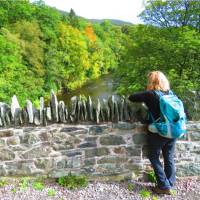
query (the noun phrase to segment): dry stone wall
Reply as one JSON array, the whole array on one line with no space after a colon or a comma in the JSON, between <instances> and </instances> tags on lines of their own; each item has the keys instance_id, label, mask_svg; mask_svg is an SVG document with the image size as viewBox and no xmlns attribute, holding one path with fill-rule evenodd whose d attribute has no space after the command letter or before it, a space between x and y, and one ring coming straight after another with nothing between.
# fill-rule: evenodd
<instances>
[{"instance_id":1,"label":"dry stone wall","mask_svg":"<svg viewBox=\"0 0 200 200\"><path fill-rule=\"evenodd\" d=\"M40 99L40 103L39 108L35 108L30 100L27 100L24 108L20 107L19 103L16 96L14 95L11 100L11 105L4 103L0 102L0 127L19 126L30 125L34 125L38 126L41 125L45 126L49 124L56 123L70 123L88 122L98 123L104 122L133 121L144 120L147 112L143 104L136 104L130 103L126 97L121 96L112 96L108 99L104 99L101 101L98 99L95 101L90 98L90 95L88 98L81 96L77 97L77 96L72 97L71 100L70 105L65 105L64 101L58 101L56 96L52 90L51 93L49 104L45 106L44 98L42 96Z\"/></svg>"},{"instance_id":2,"label":"dry stone wall","mask_svg":"<svg viewBox=\"0 0 200 200\"><path fill-rule=\"evenodd\" d=\"M25 107L21 108L15 95L12 99L11 105L0 102L0 176L37 175L47 175L51 177L58 177L63 176L71 172L80 173L84 173L94 177L125 176L129 177L133 174L137 175L141 175L150 168L150 164L147 158L147 147L146 140L147 132L146 125L139 123L145 121L147 112L143 105L130 103L126 97L112 96L107 100L99 101L101 100L94 101L89 97L72 97L70 105L65 105L64 101L58 101L56 96L52 90L49 104L45 105L43 97L40 98L40 106L37 110L28 99ZM200 175L200 122L187 122L188 133L185 137L177 142L175 159L178 176L187 176Z\"/></svg>"},{"instance_id":3,"label":"dry stone wall","mask_svg":"<svg viewBox=\"0 0 200 200\"><path fill-rule=\"evenodd\" d=\"M151 166L147 158L147 151L146 138L147 134L146 126L138 122L131 123L123 122L114 123L108 122L99 124L72 124L56 123L45 126L35 126L0 128L0 176L36 175L47 175L51 177L57 177L66 175L70 172L79 173L84 173L92 177L98 177L124 176L131 177L133 173L140 176ZM188 133L185 138L178 140L176 148L176 156L175 156L177 172L177 176L187 176L200 175L200 122L187 122Z\"/></svg>"}]
</instances>

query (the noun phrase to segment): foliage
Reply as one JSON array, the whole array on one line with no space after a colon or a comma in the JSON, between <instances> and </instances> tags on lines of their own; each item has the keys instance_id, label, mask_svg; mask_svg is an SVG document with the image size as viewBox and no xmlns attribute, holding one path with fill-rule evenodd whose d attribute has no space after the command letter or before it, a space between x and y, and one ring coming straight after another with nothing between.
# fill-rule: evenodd
<instances>
[{"instance_id":1,"label":"foliage","mask_svg":"<svg viewBox=\"0 0 200 200\"><path fill-rule=\"evenodd\" d=\"M147 173L147 177L150 182L155 183L157 182L156 178L155 173L154 171L150 171Z\"/></svg>"},{"instance_id":2,"label":"foliage","mask_svg":"<svg viewBox=\"0 0 200 200\"><path fill-rule=\"evenodd\" d=\"M158 197L157 196L153 196L151 200L158 200Z\"/></svg>"},{"instance_id":3,"label":"foliage","mask_svg":"<svg viewBox=\"0 0 200 200\"><path fill-rule=\"evenodd\" d=\"M86 176L82 175L74 175L70 173L71 174L69 174L66 176L58 178L58 184L69 189L74 189L82 187L86 187L88 184L88 180Z\"/></svg>"},{"instance_id":4,"label":"foliage","mask_svg":"<svg viewBox=\"0 0 200 200\"><path fill-rule=\"evenodd\" d=\"M143 189L139 191L140 196L145 199L150 197L151 195L151 193L147 190L145 189Z\"/></svg>"},{"instance_id":5,"label":"foliage","mask_svg":"<svg viewBox=\"0 0 200 200\"><path fill-rule=\"evenodd\" d=\"M51 197L55 196L56 192L54 189L50 188L48 190L48 196Z\"/></svg>"},{"instance_id":6,"label":"foliage","mask_svg":"<svg viewBox=\"0 0 200 200\"><path fill-rule=\"evenodd\" d=\"M117 28L107 21L102 23L98 28L87 20L76 16L75 12L71 9L70 13L59 11L54 8L48 6L41 0L31 3L27 0L17 1L19 0L10 0L6 1L1 1L0 14L0 41L1 45L0 50L0 101L4 101L8 103L13 95L17 95L19 102L24 105L27 98L35 102L41 96L46 96L52 88L56 92L64 88L70 90L80 87L90 79L96 78L106 73L118 64L119 49L121 48L121 42L120 27L116 33Z\"/></svg>"},{"instance_id":7,"label":"foliage","mask_svg":"<svg viewBox=\"0 0 200 200\"><path fill-rule=\"evenodd\" d=\"M43 190L45 187L46 186L42 183L44 182L36 181L35 181L32 183L32 187L36 190Z\"/></svg>"},{"instance_id":8,"label":"foliage","mask_svg":"<svg viewBox=\"0 0 200 200\"><path fill-rule=\"evenodd\" d=\"M3 187L7 185L8 184L6 180L2 178L0 180L0 187Z\"/></svg>"},{"instance_id":9,"label":"foliage","mask_svg":"<svg viewBox=\"0 0 200 200\"><path fill-rule=\"evenodd\" d=\"M200 31L199 20L199 15L200 1L192 0L166 0L168 1L160 0L148 0L145 9L140 15L141 18L146 22L150 24L157 25L163 27L178 27L189 26L194 28L199 31Z\"/></svg>"},{"instance_id":10,"label":"foliage","mask_svg":"<svg viewBox=\"0 0 200 200\"><path fill-rule=\"evenodd\" d=\"M134 188L133 184L130 183L129 182L127 187L129 191L132 191Z\"/></svg>"},{"instance_id":11,"label":"foliage","mask_svg":"<svg viewBox=\"0 0 200 200\"><path fill-rule=\"evenodd\" d=\"M123 53L121 61L120 66L117 71L116 75L120 80L120 85L118 89L119 93L129 93L134 91L143 90L146 85L146 76L149 71L154 70L160 70L164 72L170 80L172 87L178 94L182 94L186 89L200 90L199 78L200 74L198 73L200 64L199 54L200 40L200 35L194 30L187 28L181 29L177 28L173 30L171 30L164 28L159 28L151 26L139 25L140 26L131 27L129 30L128 37L124 41L126 48Z\"/></svg>"},{"instance_id":12,"label":"foliage","mask_svg":"<svg viewBox=\"0 0 200 200\"><path fill-rule=\"evenodd\" d=\"M27 188L29 185L29 180L31 180L27 177L23 177L20 179L19 186L21 190L23 190L27 189Z\"/></svg>"}]
</instances>

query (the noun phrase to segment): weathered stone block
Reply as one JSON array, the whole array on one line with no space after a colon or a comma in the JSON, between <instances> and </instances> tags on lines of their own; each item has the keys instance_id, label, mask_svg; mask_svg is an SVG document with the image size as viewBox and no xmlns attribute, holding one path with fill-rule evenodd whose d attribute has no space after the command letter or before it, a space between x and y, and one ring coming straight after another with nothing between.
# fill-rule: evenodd
<instances>
[{"instance_id":1,"label":"weathered stone block","mask_svg":"<svg viewBox=\"0 0 200 200\"><path fill-rule=\"evenodd\" d=\"M112 130L112 128L110 126L106 125L101 125L97 126L91 126L89 129L89 134L94 135L100 135L105 133L113 131Z\"/></svg>"},{"instance_id":2,"label":"weathered stone block","mask_svg":"<svg viewBox=\"0 0 200 200\"><path fill-rule=\"evenodd\" d=\"M4 130L0 130L0 137L9 137L14 135L13 131L10 129L5 130L7 129L2 129Z\"/></svg>"},{"instance_id":3,"label":"weathered stone block","mask_svg":"<svg viewBox=\"0 0 200 200\"><path fill-rule=\"evenodd\" d=\"M113 147L113 152L116 154L126 154L126 150L125 147L115 147L114 149Z\"/></svg>"},{"instance_id":4,"label":"weathered stone block","mask_svg":"<svg viewBox=\"0 0 200 200\"><path fill-rule=\"evenodd\" d=\"M47 156L51 153L52 149L51 147L47 146L40 146L38 147L34 147L31 149L22 154L21 157L23 159L29 159L36 158L45 157L49 157Z\"/></svg>"},{"instance_id":5,"label":"weathered stone block","mask_svg":"<svg viewBox=\"0 0 200 200\"><path fill-rule=\"evenodd\" d=\"M128 130L135 129L138 125L138 123L133 123L121 122L117 122L119 123L114 123L113 122L112 127L116 129Z\"/></svg>"},{"instance_id":6,"label":"weathered stone block","mask_svg":"<svg viewBox=\"0 0 200 200\"><path fill-rule=\"evenodd\" d=\"M72 157L82 155L82 151L75 149L74 150L64 151L62 151L62 155L66 155L68 157Z\"/></svg>"},{"instance_id":7,"label":"weathered stone block","mask_svg":"<svg viewBox=\"0 0 200 200\"><path fill-rule=\"evenodd\" d=\"M5 143L5 139L0 138L0 147L4 147Z\"/></svg>"},{"instance_id":8,"label":"weathered stone block","mask_svg":"<svg viewBox=\"0 0 200 200\"><path fill-rule=\"evenodd\" d=\"M92 159L85 159L84 162L84 166L86 166L95 165L96 163L96 159L94 158L90 158Z\"/></svg>"},{"instance_id":9,"label":"weathered stone block","mask_svg":"<svg viewBox=\"0 0 200 200\"><path fill-rule=\"evenodd\" d=\"M127 155L130 156L141 156L142 154L142 148L140 147L141 148L137 147L126 147Z\"/></svg>"},{"instance_id":10,"label":"weathered stone block","mask_svg":"<svg viewBox=\"0 0 200 200\"><path fill-rule=\"evenodd\" d=\"M6 148L2 148L4 149L0 149L0 161L14 160L13 159L15 158L15 153L10 150Z\"/></svg>"},{"instance_id":11,"label":"weathered stone block","mask_svg":"<svg viewBox=\"0 0 200 200\"><path fill-rule=\"evenodd\" d=\"M186 152L184 151L189 151L193 150L194 146L195 145L191 142L183 141L177 141L176 145L176 149L177 151Z\"/></svg>"},{"instance_id":12,"label":"weathered stone block","mask_svg":"<svg viewBox=\"0 0 200 200\"><path fill-rule=\"evenodd\" d=\"M176 170L177 176L199 176L200 174L200 163L187 163L183 162L183 163L176 165Z\"/></svg>"},{"instance_id":13,"label":"weathered stone block","mask_svg":"<svg viewBox=\"0 0 200 200\"><path fill-rule=\"evenodd\" d=\"M53 168L53 160L50 158L39 158L34 161L36 168L42 169L45 170L49 170Z\"/></svg>"},{"instance_id":14,"label":"weathered stone block","mask_svg":"<svg viewBox=\"0 0 200 200\"><path fill-rule=\"evenodd\" d=\"M109 136L102 136L100 139L100 144L103 145L119 145L124 144L126 143L123 138L124 137L120 136L111 135Z\"/></svg>"},{"instance_id":15,"label":"weathered stone block","mask_svg":"<svg viewBox=\"0 0 200 200\"><path fill-rule=\"evenodd\" d=\"M108 155L109 153L109 152L108 148L102 147L103 148L99 148L89 149L85 150L85 156L86 158L98 156Z\"/></svg>"},{"instance_id":16,"label":"weathered stone block","mask_svg":"<svg viewBox=\"0 0 200 200\"><path fill-rule=\"evenodd\" d=\"M20 144L20 140L19 136L11 136L13 137L9 137L7 140L7 144L8 146L11 145L19 145Z\"/></svg>"},{"instance_id":17,"label":"weathered stone block","mask_svg":"<svg viewBox=\"0 0 200 200\"><path fill-rule=\"evenodd\" d=\"M97 145L95 141L89 141L91 142L86 142L79 145L78 144L78 148L86 148L93 147L97 147Z\"/></svg>"},{"instance_id":18,"label":"weathered stone block","mask_svg":"<svg viewBox=\"0 0 200 200\"><path fill-rule=\"evenodd\" d=\"M33 133L29 133L25 134L22 136L20 136L20 138L21 142L19 143L24 144L29 144L30 145L35 144L41 141L38 137L36 133L35 135L34 132Z\"/></svg>"},{"instance_id":19,"label":"weathered stone block","mask_svg":"<svg viewBox=\"0 0 200 200\"><path fill-rule=\"evenodd\" d=\"M74 156L76 157L72 157L68 158L67 163L66 161L66 166L64 167L69 168L79 168L83 165L82 156Z\"/></svg>"},{"instance_id":20,"label":"weathered stone block","mask_svg":"<svg viewBox=\"0 0 200 200\"><path fill-rule=\"evenodd\" d=\"M33 160L23 160L21 161L16 161L8 162L4 163L6 164L5 168L7 172L8 175L34 175L45 174L43 170L39 169L37 169L35 165Z\"/></svg>"},{"instance_id":21,"label":"weathered stone block","mask_svg":"<svg viewBox=\"0 0 200 200\"><path fill-rule=\"evenodd\" d=\"M62 144L55 143L53 144L52 145L53 149L56 151L64 150L73 149L73 147L74 149L73 144L68 143Z\"/></svg>"},{"instance_id":22,"label":"weathered stone block","mask_svg":"<svg viewBox=\"0 0 200 200\"><path fill-rule=\"evenodd\" d=\"M83 128L69 127L65 127L61 129L60 132L62 132L72 135L83 134L87 134L88 132L88 130Z\"/></svg>"},{"instance_id":23,"label":"weathered stone block","mask_svg":"<svg viewBox=\"0 0 200 200\"><path fill-rule=\"evenodd\" d=\"M118 165L117 163L105 163L103 164L98 164L97 168L96 166L95 169L96 173L98 173L102 175L104 174L105 176L105 174L110 175L114 175L119 173L123 173L125 170L122 165Z\"/></svg>"},{"instance_id":24,"label":"weathered stone block","mask_svg":"<svg viewBox=\"0 0 200 200\"><path fill-rule=\"evenodd\" d=\"M111 156L109 157L105 157L98 160L97 159L97 164L110 163L124 163L128 161L128 158L126 157L120 157L114 156L116 157Z\"/></svg>"},{"instance_id":25,"label":"weathered stone block","mask_svg":"<svg viewBox=\"0 0 200 200\"><path fill-rule=\"evenodd\" d=\"M132 137L134 144L143 144L141 145L146 144L147 144L147 137L146 133L141 133L137 134L134 134Z\"/></svg>"},{"instance_id":26,"label":"weathered stone block","mask_svg":"<svg viewBox=\"0 0 200 200\"><path fill-rule=\"evenodd\" d=\"M189 137L190 141L200 141L200 131L194 130L196 131L191 131L187 133L188 135L188 139Z\"/></svg>"}]
</instances>

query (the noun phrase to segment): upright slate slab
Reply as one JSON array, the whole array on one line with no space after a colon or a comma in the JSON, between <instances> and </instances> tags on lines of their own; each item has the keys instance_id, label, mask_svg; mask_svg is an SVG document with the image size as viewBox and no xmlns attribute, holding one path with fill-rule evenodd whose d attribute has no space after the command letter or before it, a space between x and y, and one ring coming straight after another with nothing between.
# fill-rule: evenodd
<instances>
[{"instance_id":1,"label":"upright slate slab","mask_svg":"<svg viewBox=\"0 0 200 200\"><path fill-rule=\"evenodd\" d=\"M5 126L10 125L11 118L10 117L10 113L11 113L9 105L5 104L7 103L0 102L0 117L2 122L2 126Z\"/></svg>"},{"instance_id":2,"label":"upright slate slab","mask_svg":"<svg viewBox=\"0 0 200 200\"><path fill-rule=\"evenodd\" d=\"M17 99L16 95L14 95L11 100L11 113L12 123L13 121L15 125L19 125L20 123L20 111L21 109Z\"/></svg>"},{"instance_id":3,"label":"upright slate slab","mask_svg":"<svg viewBox=\"0 0 200 200\"><path fill-rule=\"evenodd\" d=\"M28 115L28 120L29 118L28 122L32 124L34 121L34 114L32 102L29 100L27 100L26 103L27 103L26 107Z\"/></svg>"},{"instance_id":4,"label":"upright slate slab","mask_svg":"<svg viewBox=\"0 0 200 200\"><path fill-rule=\"evenodd\" d=\"M78 112L77 114L78 110L78 97L77 96L73 96L71 99L71 111L70 118L72 122L78 121L77 120L77 116Z\"/></svg>"},{"instance_id":5,"label":"upright slate slab","mask_svg":"<svg viewBox=\"0 0 200 200\"><path fill-rule=\"evenodd\" d=\"M40 97L40 113L39 111L40 115L39 117L40 121L40 124L43 124L44 120L44 110L43 112L44 108L44 98L42 97Z\"/></svg>"},{"instance_id":6,"label":"upright slate slab","mask_svg":"<svg viewBox=\"0 0 200 200\"><path fill-rule=\"evenodd\" d=\"M57 97L52 89L51 93L50 104L51 109L52 121L54 122L58 122L59 121L58 110L58 102Z\"/></svg>"},{"instance_id":7,"label":"upright slate slab","mask_svg":"<svg viewBox=\"0 0 200 200\"><path fill-rule=\"evenodd\" d=\"M66 121L65 118L65 105L64 101L60 101L58 105L58 110L59 118L59 122L61 122L62 123Z\"/></svg>"},{"instance_id":8,"label":"upright slate slab","mask_svg":"<svg viewBox=\"0 0 200 200\"><path fill-rule=\"evenodd\" d=\"M90 121L94 121L93 110L93 104L90 96L88 96L87 105L88 114L89 118Z\"/></svg>"},{"instance_id":9,"label":"upright slate slab","mask_svg":"<svg viewBox=\"0 0 200 200\"><path fill-rule=\"evenodd\" d=\"M100 114L101 106L99 98L97 100L96 113L96 123L99 124L100 120Z\"/></svg>"}]
</instances>

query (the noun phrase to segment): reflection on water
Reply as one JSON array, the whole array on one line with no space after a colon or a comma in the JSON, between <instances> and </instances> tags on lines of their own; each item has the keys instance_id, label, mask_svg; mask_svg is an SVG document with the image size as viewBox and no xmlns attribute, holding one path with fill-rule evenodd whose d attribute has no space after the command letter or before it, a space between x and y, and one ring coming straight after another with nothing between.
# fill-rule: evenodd
<instances>
[{"instance_id":1,"label":"reflection on water","mask_svg":"<svg viewBox=\"0 0 200 200\"><path fill-rule=\"evenodd\" d=\"M59 94L58 95L58 100L62 100L66 103L64 104L69 104L70 100L72 96L76 96L83 95L87 97L90 96L93 100L97 100L98 97L101 101L103 98L108 99L111 95L116 94L113 90L115 84L113 78L112 79L111 75L105 75L99 78L88 82L87 84L80 88L69 92L63 91Z\"/></svg>"}]
</instances>

